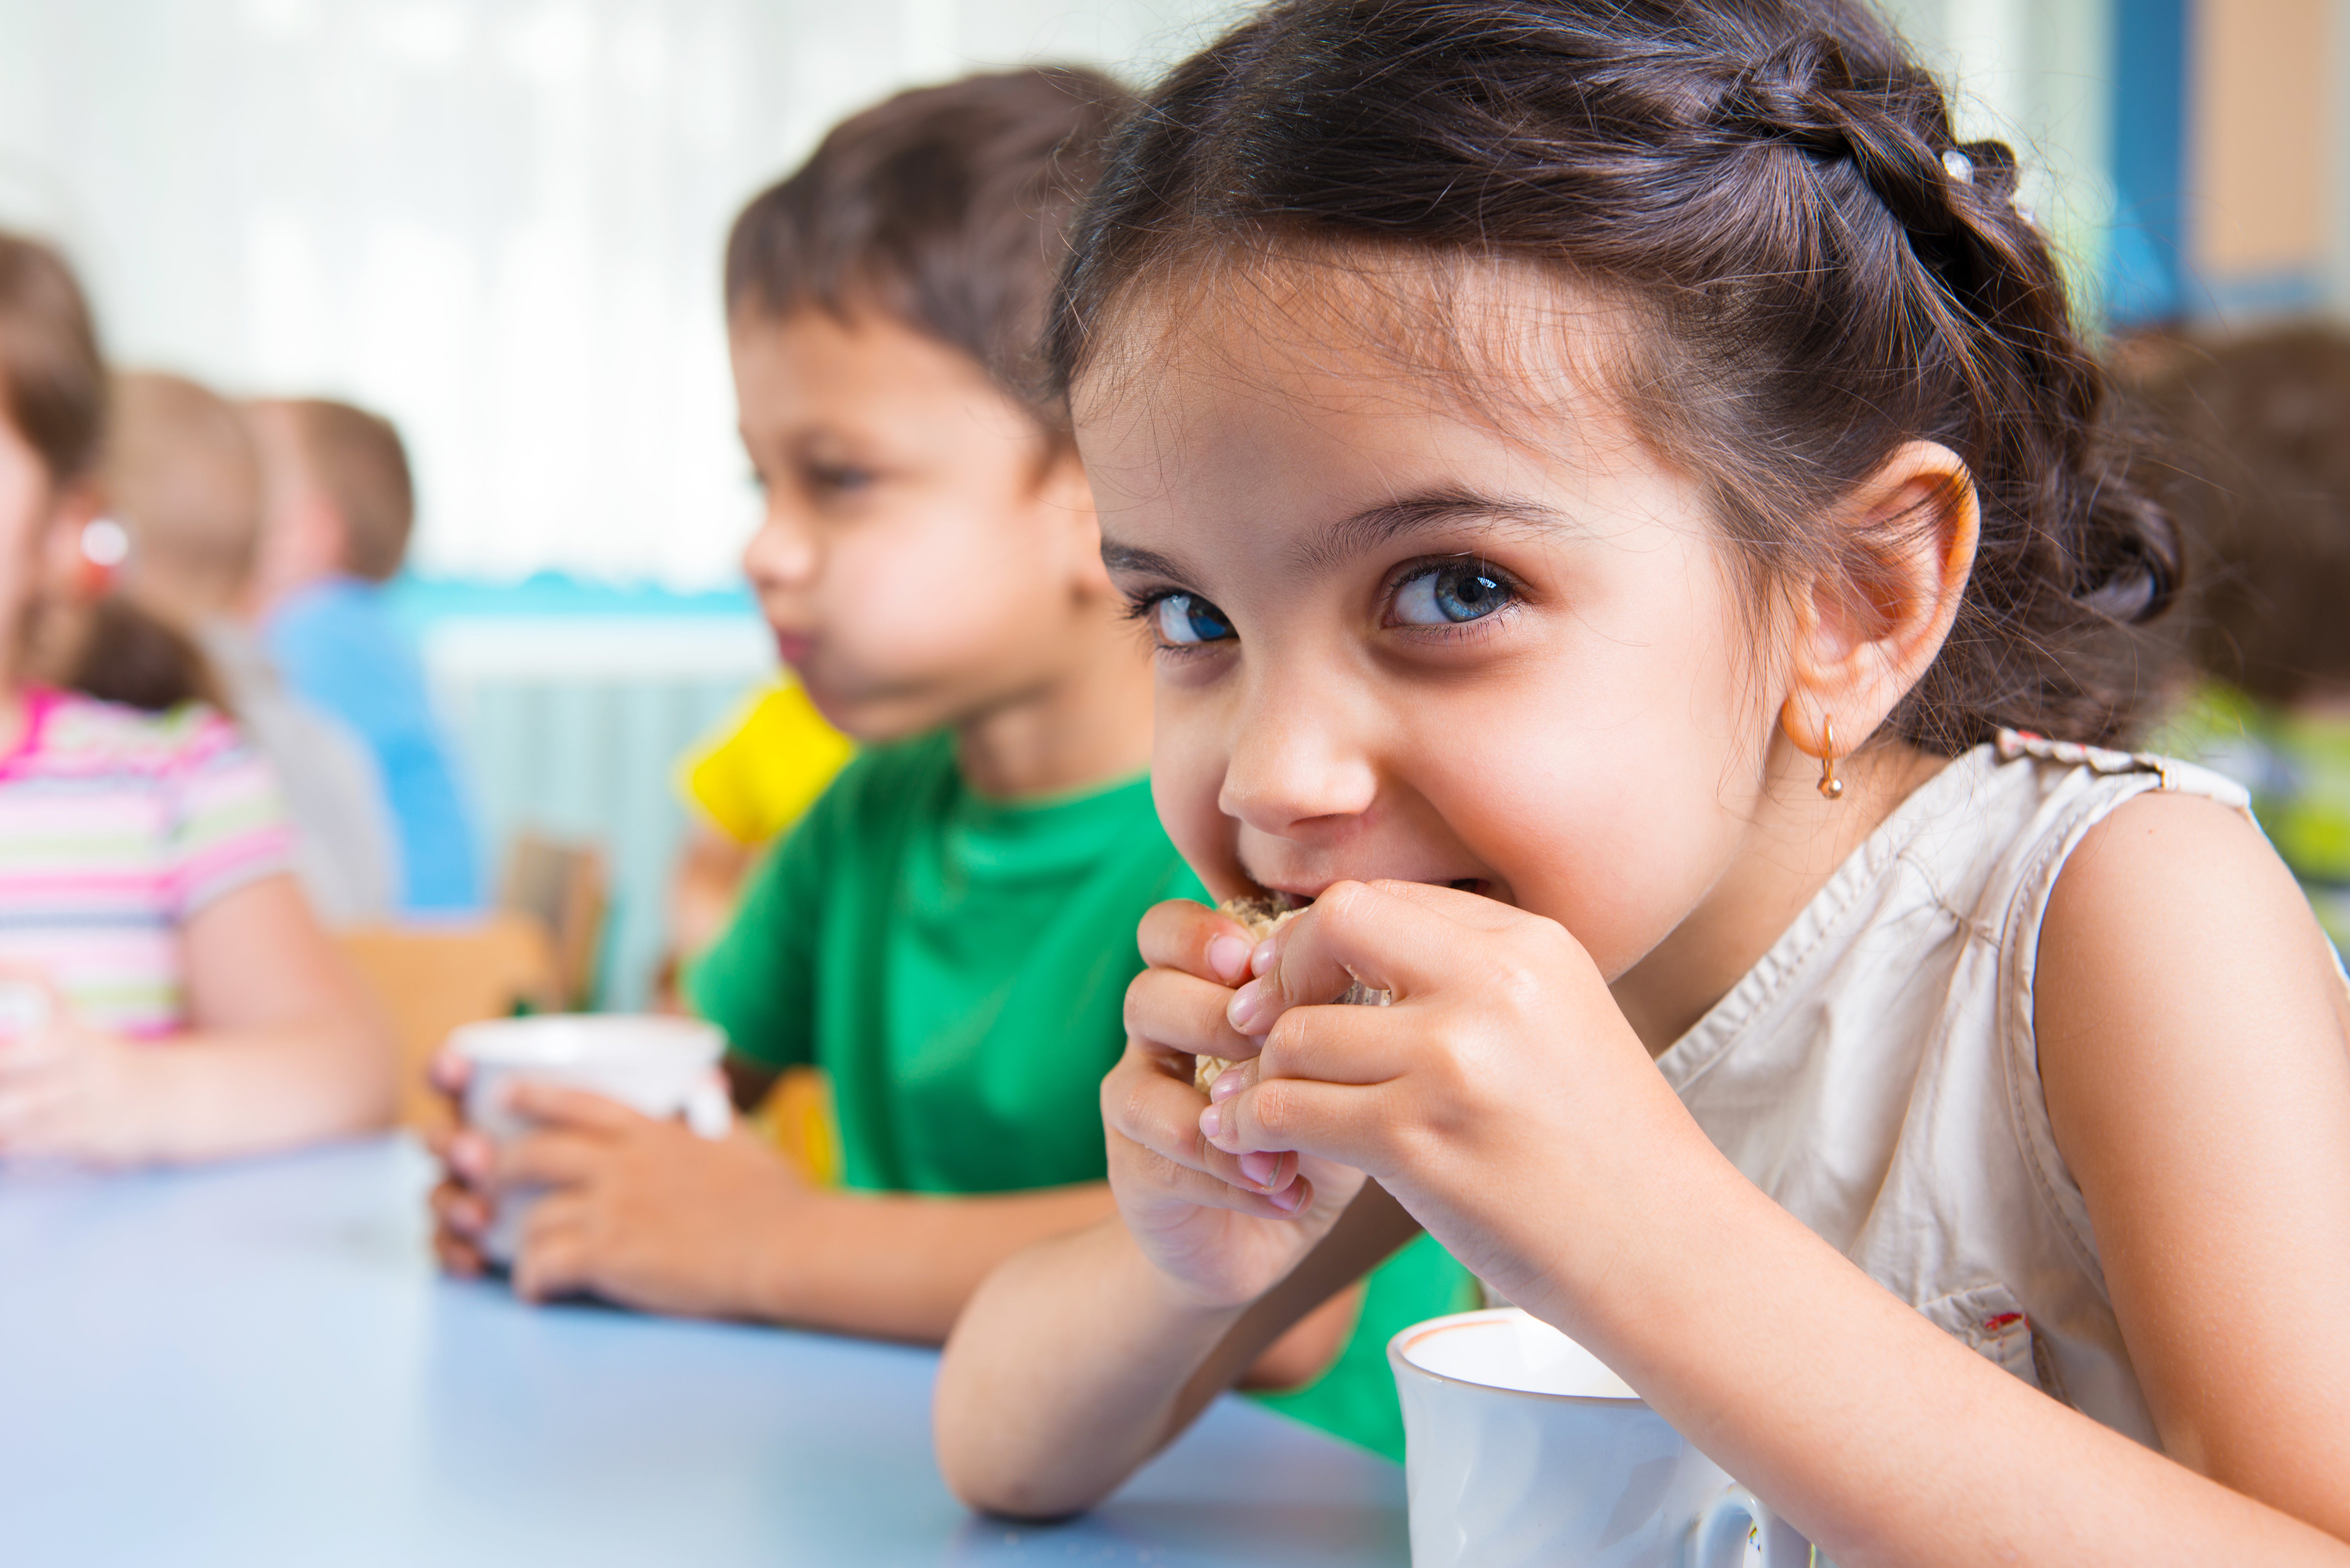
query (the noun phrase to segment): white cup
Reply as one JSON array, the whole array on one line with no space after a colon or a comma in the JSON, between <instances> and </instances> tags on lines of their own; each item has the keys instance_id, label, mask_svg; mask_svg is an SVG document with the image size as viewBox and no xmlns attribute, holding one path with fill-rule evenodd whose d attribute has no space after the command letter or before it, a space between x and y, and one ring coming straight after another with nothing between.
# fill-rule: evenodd
<instances>
[{"instance_id":1,"label":"white cup","mask_svg":"<svg viewBox=\"0 0 2350 1568\"><path fill-rule=\"evenodd\" d=\"M463 1106L466 1122L501 1144L528 1133L534 1124L510 1109L506 1092L511 1082L523 1079L584 1089L657 1118L681 1117L697 1135L713 1140L726 1136L732 1125L732 1106L719 1064L725 1043L720 1030L705 1023L672 1017L608 1014L550 1014L472 1023L452 1030L447 1045L470 1064ZM482 1246L486 1256L498 1265L511 1265L534 1192L520 1187L503 1193Z\"/></svg>"},{"instance_id":2,"label":"white cup","mask_svg":"<svg viewBox=\"0 0 2350 1568\"><path fill-rule=\"evenodd\" d=\"M1693 1447L1603 1364L1565 1334L1518 1309L1503 1308L1440 1317L1403 1330L1388 1345L1405 1420L1412 1568L1736 1568L1749 1562L1750 1535L1762 1568L1802 1568L1812 1562L1810 1543Z\"/></svg>"}]
</instances>

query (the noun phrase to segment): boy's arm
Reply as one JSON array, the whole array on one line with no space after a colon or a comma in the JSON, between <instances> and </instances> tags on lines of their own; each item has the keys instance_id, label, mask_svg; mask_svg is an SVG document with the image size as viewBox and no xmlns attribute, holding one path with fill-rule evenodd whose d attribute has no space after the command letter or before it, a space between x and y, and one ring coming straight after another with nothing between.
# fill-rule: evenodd
<instances>
[{"instance_id":1,"label":"boy's arm","mask_svg":"<svg viewBox=\"0 0 2350 1568\"><path fill-rule=\"evenodd\" d=\"M934 1397L934 1433L941 1470L951 1488L972 1507L1017 1517L1058 1517L1095 1505L1180 1432L1306 1316L1418 1233L1417 1224L1377 1185L1366 1185L1323 1241L1278 1284L1251 1303L1212 1308L1188 1297L1146 1257L1125 1225L1112 1217L1085 1231L1038 1245L1009 1260L978 1289L948 1343Z\"/></svg>"}]
</instances>

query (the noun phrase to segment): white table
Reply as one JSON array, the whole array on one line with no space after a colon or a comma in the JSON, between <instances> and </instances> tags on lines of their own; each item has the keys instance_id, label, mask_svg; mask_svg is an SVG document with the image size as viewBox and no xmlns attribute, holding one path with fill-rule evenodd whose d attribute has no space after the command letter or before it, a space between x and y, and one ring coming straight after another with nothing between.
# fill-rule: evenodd
<instances>
[{"instance_id":1,"label":"white table","mask_svg":"<svg viewBox=\"0 0 2350 1568\"><path fill-rule=\"evenodd\" d=\"M496 1284L442 1280L428 1262L421 1200L429 1166L412 1144L389 1139L215 1169L106 1178L0 1169L0 1563L15 1568L463 1565L794 1564L1401 1564L1407 1560L1401 1472L1393 1465L1236 1399L1227 1399L1100 1511L1066 1526L1014 1526L962 1511L937 1478L928 1429L934 1354L820 1335L660 1320L591 1307L525 1308Z\"/></svg>"}]
</instances>

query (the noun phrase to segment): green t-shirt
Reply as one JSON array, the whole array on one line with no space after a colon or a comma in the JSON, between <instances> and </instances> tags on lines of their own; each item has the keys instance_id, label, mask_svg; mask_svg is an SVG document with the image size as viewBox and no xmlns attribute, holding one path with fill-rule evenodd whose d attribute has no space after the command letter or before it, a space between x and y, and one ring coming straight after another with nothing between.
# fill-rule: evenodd
<instances>
[{"instance_id":1,"label":"green t-shirt","mask_svg":"<svg viewBox=\"0 0 2350 1568\"><path fill-rule=\"evenodd\" d=\"M1123 1050L1123 995L1141 965L1134 933L1143 911L1161 899L1204 895L1157 822L1147 778L1057 801L1003 804L971 791L954 763L951 736L937 734L873 750L849 764L754 874L728 930L691 972L692 999L740 1056L773 1068L814 1064L829 1075L837 1122L844 1186L870 1190L979 1194L1102 1180L1106 1174L1098 1084Z\"/></svg>"},{"instance_id":2,"label":"green t-shirt","mask_svg":"<svg viewBox=\"0 0 2350 1568\"><path fill-rule=\"evenodd\" d=\"M975 794L955 767L951 737L940 734L875 749L853 761L754 872L729 929L689 976L696 1007L726 1033L734 1054L772 1068L814 1064L830 1078L845 1186L866 1190L980 1194L1100 1180L1107 1176L1098 1083L1123 1050L1123 994L1141 965L1134 931L1145 909L1169 898L1209 898L1164 835L1144 779L1061 800L1008 805ZM1331 1369L1306 1388L1263 1397L1275 1408L1392 1457L1401 1457L1400 1416L1383 1349L1394 1331L1458 1307L1475 1282L1432 1241L1422 1238L1373 1272L1357 1330Z\"/></svg>"}]
</instances>

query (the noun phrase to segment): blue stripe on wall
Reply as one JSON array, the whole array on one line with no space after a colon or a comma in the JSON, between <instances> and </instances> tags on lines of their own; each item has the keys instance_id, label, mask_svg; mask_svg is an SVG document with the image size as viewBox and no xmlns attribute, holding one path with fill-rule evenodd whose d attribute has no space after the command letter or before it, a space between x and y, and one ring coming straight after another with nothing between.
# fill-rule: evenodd
<instances>
[{"instance_id":1,"label":"blue stripe on wall","mask_svg":"<svg viewBox=\"0 0 2350 1568\"><path fill-rule=\"evenodd\" d=\"M2187 62L2189 0L2114 0L2112 174L2116 194L2116 233L2107 255L2106 297L2108 313L2116 322L2147 322L2181 315L2186 298L2187 217L2185 193L2189 86Z\"/></svg>"}]
</instances>

